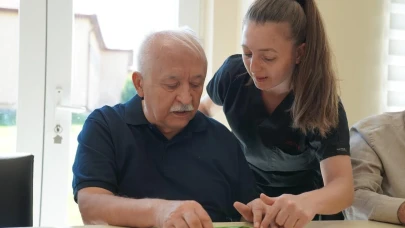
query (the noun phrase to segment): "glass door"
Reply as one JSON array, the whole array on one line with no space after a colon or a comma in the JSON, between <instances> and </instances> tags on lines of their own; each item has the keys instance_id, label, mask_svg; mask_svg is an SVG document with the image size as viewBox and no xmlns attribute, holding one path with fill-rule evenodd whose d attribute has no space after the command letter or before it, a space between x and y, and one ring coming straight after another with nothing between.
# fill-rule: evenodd
<instances>
[{"instance_id":1,"label":"glass door","mask_svg":"<svg viewBox=\"0 0 405 228\"><path fill-rule=\"evenodd\" d=\"M46 40L46 0L40 0L33 1L27 0L0 0L0 27L2 35L0 37L0 155L12 153L26 153L34 155L34 184L33 188L34 200L33 204L34 226L38 226L40 218L42 167L43 140L45 72Z\"/></svg>"},{"instance_id":2,"label":"glass door","mask_svg":"<svg viewBox=\"0 0 405 228\"><path fill-rule=\"evenodd\" d=\"M48 1L47 40L46 94L43 185L42 192L42 208L41 226L74 226L83 224L77 204L73 201L72 178L72 166L77 146L77 137L87 116L94 110L105 105L113 105L127 101L136 94L131 78L132 71L136 69L136 53L141 41L146 34L152 31L177 27L181 25L188 25L198 32L199 20L200 0L141 0L137 1L129 0L116 1L110 0L66 0L62 1ZM194 16L187 15L192 11Z\"/></svg>"}]
</instances>

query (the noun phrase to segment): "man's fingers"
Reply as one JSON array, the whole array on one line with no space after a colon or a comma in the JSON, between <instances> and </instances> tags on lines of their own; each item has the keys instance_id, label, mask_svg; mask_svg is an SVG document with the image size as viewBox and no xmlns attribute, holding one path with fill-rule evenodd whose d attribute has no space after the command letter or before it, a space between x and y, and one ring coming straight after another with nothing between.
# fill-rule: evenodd
<instances>
[{"instance_id":1,"label":"man's fingers","mask_svg":"<svg viewBox=\"0 0 405 228\"><path fill-rule=\"evenodd\" d=\"M295 225L297 221L297 217L296 214L291 214L291 216L290 214L284 224L284 228L294 228Z\"/></svg>"},{"instance_id":2,"label":"man's fingers","mask_svg":"<svg viewBox=\"0 0 405 228\"><path fill-rule=\"evenodd\" d=\"M303 228L306 224L305 220L301 219L298 219L298 220L295 225L294 228Z\"/></svg>"},{"instance_id":3,"label":"man's fingers","mask_svg":"<svg viewBox=\"0 0 405 228\"><path fill-rule=\"evenodd\" d=\"M254 228L259 228L261 226L263 214L264 213L263 208L261 209L255 208L252 210L253 216L253 220Z\"/></svg>"},{"instance_id":4,"label":"man's fingers","mask_svg":"<svg viewBox=\"0 0 405 228\"><path fill-rule=\"evenodd\" d=\"M272 222L267 214L266 214L263 219L261 223L261 226L259 227L263 228L270 227L270 225Z\"/></svg>"},{"instance_id":5,"label":"man's fingers","mask_svg":"<svg viewBox=\"0 0 405 228\"><path fill-rule=\"evenodd\" d=\"M279 211L277 215L275 220L276 224L280 226L284 226L285 222L286 222L289 216L289 211L285 208Z\"/></svg>"},{"instance_id":6,"label":"man's fingers","mask_svg":"<svg viewBox=\"0 0 405 228\"><path fill-rule=\"evenodd\" d=\"M175 228L189 228L189 227L186 222L183 218L179 217L178 219L177 217L175 221L173 221L173 225L170 227Z\"/></svg>"},{"instance_id":7,"label":"man's fingers","mask_svg":"<svg viewBox=\"0 0 405 228\"><path fill-rule=\"evenodd\" d=\"M271 223L270 226L270 228L280 228L277 224L273 223Z\"/></svg>"},{"instance_id":8,"label":"man's fingers","mask_svg":"<svg viewBox=\"0 0 405 228\"><path fill-rule=\"evenodd\" d=\"M203 228L202 225L202 224L197 214L193 211L194 212L188 212L183 215L183 217L188 226L188 227L193 228Z\"/></svg>"},{"instance_id":9,"label":"man's fingers","mask_svg":"<svg viewBox=\"0 0 405 228\"><path fill-rule=\"evenodd\" d=\"M213 224L211 219L207 212L205 211L201 205L198 206L200 207L195 208L195 212L199 219L202 225L202 228L213 228Z\"/></svg>"},{"instance_id":10,"label":"man's fingers","mask_svg":"<svg viewBox=\"0 0 405 228\"><path fill-rule=\"evenodd\" d=\"M235 202L234 205L235 209L249 222L253 222L253 214L251 208L248 206L239 202Z\"/></svg>"},{"instance_id":11,"label":"man's fingers","mask_svg":"<svg viewBox=\"0 0 405 228\"><path fill-rule=\"evenodd\" d=\"M266 195L262 193L261 195L260 193L260 198L265 204L269 205L273 205L275 202L276 198L273 198Z\"/></svg>"},{"instance_id":12,"label":"man's fingers","mask_svg":"<svg viewBox=\"0 0 405 228\"><path fill-rule=\"evenodd\" d=\"M281 209L277 206L279 205L272 205L274 206L267 207L267 209L264 217L261 224L261 227L265 228L267 227L271 224L275 225L275 221L274 221L276 217L280 210Z\"/></svg>"}]
</instances>

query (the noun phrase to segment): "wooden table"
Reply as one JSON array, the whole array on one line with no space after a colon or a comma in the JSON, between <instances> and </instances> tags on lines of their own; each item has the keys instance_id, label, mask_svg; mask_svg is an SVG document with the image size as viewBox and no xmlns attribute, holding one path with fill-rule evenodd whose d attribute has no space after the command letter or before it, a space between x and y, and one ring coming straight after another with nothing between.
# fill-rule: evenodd
<instances>
[{"instance_id":1,"label":"wooden table","mask_svg":"<svg viewBox=\"0 0 405 228\"><path fill-rule=\"evenodd\" d=\"M389 224L388 223L384 223L369 221L314 221L310 223L304 228L404 228L405 226ZM236 226L245 227L251 227L253 226L249 223L238 222L235 222L231 223L214 223L214 227L231 227L229 226L238 227ZM71 227L74 228L111 228L114 226L107 226L93 225L91 226L81 226Z\"/></svg>"},{"instance_id":2,"label":"wooden table","mask_svg":"<svg viewBox=\"0 0 405 228\"><path fill-rule=\"evenodd\" d=\"M314 221L307 225L305 228L400 228L398 227L404 228L404 226L390 224L370 221L318 221Z\"/></svg>"}]
</instances>

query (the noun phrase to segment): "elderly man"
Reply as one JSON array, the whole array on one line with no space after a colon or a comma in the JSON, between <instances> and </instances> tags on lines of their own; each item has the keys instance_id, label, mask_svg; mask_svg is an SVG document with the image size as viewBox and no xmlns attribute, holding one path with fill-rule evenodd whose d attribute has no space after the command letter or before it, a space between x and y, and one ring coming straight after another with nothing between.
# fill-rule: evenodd
<instances>
[{"instance_id":1,"label":"elderly man","mask_svg":"<svg viewBox=\"0 0 405 228\"><path fill-rule=\"evenodd\" d=\"M374 220L384 222L399 224L405 224L405 111L394 113L387 113L380 115L367 118L354 125L351 131L351 147L352 161L355 185L355 197L353 205L344 212L347 219L358 220Z\"/></svg>"},{"instance_id":2,"label":"elderly man","mask_svg":"<svg viewBox=\"0 0 405 228\"><path fill-rule=\"evenodd\" d=\"M134 73L132 79L138 93L130 102L112 107L106 106L96 110L88 117L78 138L79 144L73 168L73 187L75 199L78 203L84 223L89 224L105 224L136 227L212 227L212 222L239 221L240 215L233 205L236 201L241 202L235 204L246 216L248 221L252 221L254 209L267 207L256 197L254 180L237 140L227 128L197 111L202 93L207 69L207 61L203 50L195 36L188 30L169 30L150 34L142 44L138 58L139 71Z\"/></svg>"}]
</instances>

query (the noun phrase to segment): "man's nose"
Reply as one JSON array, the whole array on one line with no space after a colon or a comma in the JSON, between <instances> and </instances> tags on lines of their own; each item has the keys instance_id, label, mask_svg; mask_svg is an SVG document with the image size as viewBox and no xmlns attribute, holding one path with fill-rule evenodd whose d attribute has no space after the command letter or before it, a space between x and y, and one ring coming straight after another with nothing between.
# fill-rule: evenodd
<instances>
[{"instance_id":1,"label":"man's nose","mask_svg":"<svg viewBox=\"0 0 405 228\"><path fill-rule=\"evenodd\" d=\"M177 97L177 100L181 103L185 105L191 104L192 100L191 92L190 90L190 86L188 85L186 85L181 87Z\"/></svg>"}]
</instances>

